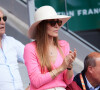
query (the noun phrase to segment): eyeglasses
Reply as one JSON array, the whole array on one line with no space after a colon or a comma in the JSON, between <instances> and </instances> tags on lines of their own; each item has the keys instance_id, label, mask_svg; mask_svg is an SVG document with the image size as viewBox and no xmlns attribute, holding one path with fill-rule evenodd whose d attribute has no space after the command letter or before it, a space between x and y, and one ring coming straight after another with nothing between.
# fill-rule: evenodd
<instances>
[{"instance_id":1,"label":"eyeglasses","mask_svg":"<svg viewBox=\"0 0 100 90\"><path fill-rule=\"evenodd\" d=\"M0 17L0 22L1 20L2 18L5 23L7 19L7 16L2 16L4 17Z\"/></svg>"},{"instance_id":2,"label":"eyeglasses","mask_svg":"<svg viewBox=\"0 0 100 90\"><path fill-rule=\"evenodd\" d=\"M56 24L57 22L58 26L61 26L62 25L62 21L58 19L56 20L48 20L47 23L49 23L53 28Z\"/></svg>"}]
</instances>

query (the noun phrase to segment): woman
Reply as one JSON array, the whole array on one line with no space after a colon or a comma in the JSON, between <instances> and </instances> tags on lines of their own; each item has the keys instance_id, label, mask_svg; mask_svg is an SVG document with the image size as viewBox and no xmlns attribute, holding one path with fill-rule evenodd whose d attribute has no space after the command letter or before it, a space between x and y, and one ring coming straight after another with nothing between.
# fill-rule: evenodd
<instances>
[{"instance_id":1,"label":"woman","mask_svg":"<svg viewBox=\"0 0 100 90\"><path fill-rule=\"evenodd\" d=\"M35 13L35 21L31 27L30 26L29 33L29 37L32 39L36 38L34 39L36 40L26 45L24 50L24 54L25 64L27 68L28 73L30 80L30 90L65 90L66 86L72 82L73 78L73 74L72 63L75 59L76 55L76 50L73 51L75 52L70 51L69 43L63 40L58 40L58 31L62 25L63 26L70 18L70 16L61 15L57 15L56 11L50 6L41 6Z\"/></svg>"}]
</instances>

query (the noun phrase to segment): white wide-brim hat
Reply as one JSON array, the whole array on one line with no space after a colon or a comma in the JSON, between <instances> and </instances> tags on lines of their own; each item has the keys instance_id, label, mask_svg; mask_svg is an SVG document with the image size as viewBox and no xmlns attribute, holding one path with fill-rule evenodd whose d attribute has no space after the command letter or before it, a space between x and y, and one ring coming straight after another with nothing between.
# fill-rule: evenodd
<instances>
[{"instance_id":1,"label":"white wide-brim hat","mask_svg":"<svg viewBox=\"0 0 100 90\"><path fill-rule=\"evenodd\" d=\"M29 38L34 39L35 39L35 34L37 25L42 21L44 20L53 19L57 19L62 20L62 25L60 26L63 26L71 17L72 16L62 15L57 15L57 14L53 7L49 6L43 6L38 9L37 10L34 15L34 19L35 21L31 26L29 29L28 34Z\"/></svg>"}]
</instances>

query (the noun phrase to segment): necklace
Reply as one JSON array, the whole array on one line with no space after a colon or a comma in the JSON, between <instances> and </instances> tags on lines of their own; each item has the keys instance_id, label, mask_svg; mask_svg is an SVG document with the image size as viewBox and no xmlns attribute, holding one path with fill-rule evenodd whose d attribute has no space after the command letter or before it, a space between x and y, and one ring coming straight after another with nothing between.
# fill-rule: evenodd
<instances>
[{"instance_id":1,"label":"necklace","mask_svg":"<svg viewBox=\"0 0 100 90\"><path fill-rule=\"evenodd\" d=\"M53 49L49 51L49 55L52 56L58 55L57 54L57 53L56 49Z\"/></svg>"},{"instance_id":2,"label":"necklace","mask_svg":"<svg viewBox=\"0 0 100 90\"><path fill-rule=\"evenodd\" d=\"M53 52L50 52L50 56L53 56Z\"/></svg>"},{"instance_id":3,"label":"necklace","mask_svg":"<svg viewBox=\"0 0 100 90\"><path fill-rule=\"evenodd\" d=\"M57 47L55 46L50 46L49 49L49 55L52 56L56 56L57 54Z\"/></svg>"}]
</instances>

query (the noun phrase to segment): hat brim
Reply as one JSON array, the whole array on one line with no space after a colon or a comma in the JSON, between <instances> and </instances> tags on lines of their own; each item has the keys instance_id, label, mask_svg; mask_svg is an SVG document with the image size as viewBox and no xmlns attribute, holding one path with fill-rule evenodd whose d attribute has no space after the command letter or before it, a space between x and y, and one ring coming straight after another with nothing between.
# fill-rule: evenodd
<instances>
[{"instance_id":1,"label":"hat brim","mask_svg":"<svg viewBox=\"0 0 100 90\"><path fill-rule=\"evenodd\" d=\"M50 16L52 17L42 19L33 23L30 28L29 27L28 34L29 38L34 39L35 39L35 34L37 25L42 21L44 20L53 19L58 19L62 20L62 23L61 28L71 17L72 16L61 15L57 15L55 16Z\"/></svg>"}]
</instances>

